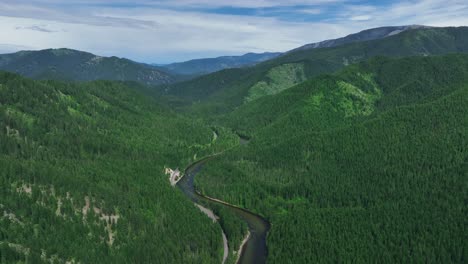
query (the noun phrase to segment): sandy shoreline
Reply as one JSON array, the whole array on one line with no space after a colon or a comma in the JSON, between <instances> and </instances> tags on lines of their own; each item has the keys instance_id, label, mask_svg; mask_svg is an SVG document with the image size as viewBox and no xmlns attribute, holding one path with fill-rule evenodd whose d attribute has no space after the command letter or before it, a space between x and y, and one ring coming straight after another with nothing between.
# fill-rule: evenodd
<instances>
[{"instance_id":1,"label":"sandy shoreline","mask_svg":"<svg viewBox=\"0 0 468 264\"><path fill-rule=\"evenodd\" d=\"M195 204L196 206L211 219L213 220L213 223L218 221L219 217L216 215L215 215L213 211L196 203ZM224 251L223 255L223 259L222 264L224 264L226 261L228 257L229 251L228 245L228 241L223 229L221 229L222 233L223 245Z\"/></svg>"},{"instance_id":2,"label":"sandy shoreline","mask_svg":"<svg viewBox=\"0 0 468 264\"><path fill-rule=\"evenodd\" d=\"M250 237L250 231L247 231L247 235L244 238L239 247L239 252L238 250L237 256L236 263L238 263L240 259L240 257L242 253L243 248L249 239Z\"/></svg>"},{"instance_id":3,"label":"sandy shoreline","mask_svg":"<svg viewBox=\"0 0 468 264\"><path fill-rule=\"evenodd\" d=\"M223 230L222 231L223 243L224 247L224 251L222 264L224 264L226 261L228 257L229 251L228 245L228 241L226 236Z\"/></svg>"}]
</instances>

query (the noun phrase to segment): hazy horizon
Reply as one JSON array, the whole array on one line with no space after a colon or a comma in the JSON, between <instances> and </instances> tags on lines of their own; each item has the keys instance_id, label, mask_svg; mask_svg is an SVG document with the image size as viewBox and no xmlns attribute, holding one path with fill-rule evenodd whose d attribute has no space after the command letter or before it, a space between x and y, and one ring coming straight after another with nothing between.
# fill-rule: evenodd
<instances>
[{"instance_id":1,"label":"hazy horizon","mask_svg":"<svg viewBox=\"0 0 468 264\"><path fill-rule=\"evenodd\" d=\"M300 0L224 1L202 0L157 1L141 0L134 1L118 0L107 1L99 0L71 0L66 2L57 0L36 0L24 1L0 0L0 53L9 53L21 50L38 50L50 48L67 48L80 50L103 56L118 56L141 62L162 64L185 61L193 59L267 52L283 52L306 44L340 37L366 29L376 27L418 24L432 26L459 26L468 25L468 3L458 0L379 1L343 0Z\"/></svg>"}]
</instances>

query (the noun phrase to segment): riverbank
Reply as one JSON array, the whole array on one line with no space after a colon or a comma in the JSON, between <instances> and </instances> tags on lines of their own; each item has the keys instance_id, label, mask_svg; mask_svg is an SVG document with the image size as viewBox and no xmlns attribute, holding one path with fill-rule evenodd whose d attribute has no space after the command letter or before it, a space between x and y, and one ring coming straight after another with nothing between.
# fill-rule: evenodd
<instances>
[{"instance_id":1,"label":"riverbank","mask_svg":"<svg viewBox=\"0 0 468 264\"><path fill-rule=\"evenodd\" d=\"M211 219L216 218L210 209L198 205L201 201L205 202L203 204L215 203L225 207L236 216L245 221L248 227L248 232L246 238L245 236L242 242L237 253L237 263L245 264L249 263L261 264L266 262L268 252L266 244L266 237L270 227L270 223L265 219L259 215L249 211L239 206L233 205L218 199L206 196L197 191L194 186L194 178L200 171L205 164L207 162L226 151L226 150L220 152L203 158L190 164L185 170L178 182L177 185L181 191L205 213L208 213ZM228 257L228 252L226 256L227 245L228 241L224 229L223 231L223 245L225 252L223 259L223 263ZM246 142L240 142L241 144Z\"/></svg>"},{"instance_id":2,"label":"riverbank","mask_svg":"<svg viewBox=\"0 0 468 264\"><path fill-rule=\"evenodd\" d=\"M247 233L240 245L237 254L236 264L238 264L243 251L244 246L245 246L248 241L250 237L250 231L247 231Z\"/></svg>"},{"instance_id":3,"label":"riverbank","mask_svg":"<svg viewBox=\"0 0 468 264\"><path fill-rule=\"evenodd\" d=\"M194 203L197 207L211 219L212 219L213 223L217 222L219 220L219 216L218 216L211 210L199 204L195 203ZM223 244L224 253L223 254L223 259L222 264L224 264L225 263L227 259L229 254L229 250L227 237L223 229L221 228Z\"/></svg>"}]
</instances>

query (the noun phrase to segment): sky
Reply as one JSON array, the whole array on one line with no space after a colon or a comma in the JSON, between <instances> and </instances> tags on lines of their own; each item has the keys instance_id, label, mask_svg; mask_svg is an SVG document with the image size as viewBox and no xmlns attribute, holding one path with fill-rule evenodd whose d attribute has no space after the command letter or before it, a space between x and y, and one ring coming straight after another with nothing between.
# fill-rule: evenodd
<instances>
[{"instance_id":1,"label":"sky","mask_svg":"<svg viewBox=\"0 0 468 264\"><path fill-rule=\"evenodd\" d=\"M0 0L0 53L8 53L23 50L36 50L50 48L68 48L86 51L103 56L117 56L148 63L165 63L225 55L239 55L249 52L283 52L306 44L340 37L366 29L382 26L418 24L432 26L468 26L468 0L367 0L175 0Z\"/></svg>"}]
</instances>

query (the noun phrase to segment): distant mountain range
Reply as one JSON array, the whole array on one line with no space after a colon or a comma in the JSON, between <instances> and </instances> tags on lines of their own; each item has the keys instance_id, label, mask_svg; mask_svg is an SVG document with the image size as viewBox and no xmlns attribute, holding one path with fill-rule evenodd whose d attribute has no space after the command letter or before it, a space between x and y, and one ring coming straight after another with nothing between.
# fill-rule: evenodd
<instances>
[{"instance_id":1,"label":"distant mountain range","mask_svg":"<svg viewBox=\"0 0 468 264\"><path fill-rule=\"evenodd\" d=\"M167 84L175 81L176 77L157 67L135 62L130 60L116 57L102 57L90 53L68 49L48 49L37 51L21 51L16 53L0 55L0 70L8 71L20 74L24 76L36 79L53 79L64 80L87 81L102 79L108 80L135 81L148 85Z\"/></svg>"},{"instance_id":2,"label":"distant mountain range","mask_svg":"<svg viewBox=\"0 0 468 264\"><path fill-rule=\"evenodd\" d=\"M158 66L165 68L171 72L175 74L186 75L199 75L206 74L229 68L236 68L254 65L261 62L275 58L283 53L276 53L266 52L264 53L248 53L241 56L224 56L213 58L206 58L190 60L185 62L173 63L166 65L152 64Z\"/></svg>"},{"instance_id":3,"label":"distant mountain range","mask_svg":"<svg viewBox=\"0 0 468 264\"><path fill-rule=\"evenodd\" d=\"M294 51L303 50L334 47L350 43L380 39L398 34L411 29L429 28L428 26L418 25L407 25L405 26L392 26L375 28L366 30L340 38L322 41L320 42L308 44L284 53L277 52L275 53L268 52L264 53L250 53L240 56L224 56L213 58L208 58L196 59L183 62L173 63L165 65L157 64L152 65L162 67L175 74L184 75L201 75L216 72L224 69L237 68L254 65Z\"/></svg>"},{"instance_id":4,"label":"distant mountain range","mask_svg":"<svg viewBox=\"0 0 468 264\"><path fill-rule=\"evenodd\" d=\"M112 57L102 57L86 52L68 49L49 49L37 51L22 51L10 54L0 55L0 70L10 71L28 77L36 79L50 79L84 81L88 81L101 79L108 80L134 81L149 85L155 85L168 84L193 78L227 69L251 66L274 59L280 60L298 52L312 49L329 48L353 43L380 39L396 35L409 30L429 28L427 26L411 25L409 26L383 27L366 30L341 38L308 44L285 53L274 52L256 53L248 53L241 56L223 56L215 58L205 58L192 60L164 65L154 64L150 65L136 62L124 58ZM355 61L353 58L349 58L349 62ZM251 99L256 98L255 94Z\"/></svg>"},{"instance_id":5,"label":"distant mountain range","mask_svg":"<svg viewBox=\"0 0 468 264\"><path fill-rule=\"evenodd\" d=\"M344 37L335 39L327 40L315 43L308 44L292 50L293 51L312 49L319 48L325 48L334 47L345 44L356 42L373 40L380 39L398 34L408 30L414 29L429 28L428 26L420 25L406 25L404 26L395 26L381 27L364 30L360 32L348 35Z\"/></svg>"},{"instance_id":6,"label":"distant mountain range","mask_svg":"<svg viewBox=\"0 0 468 264\"><path fill-rule=\"evenodd\" d=\"M140 63L123 58L113 57L102 57L86 52L68 49L49 49L37 51L21 51L16 53L0 55L0 70L13 72L35 79L49 79L83 81L104 80L134 81L147 85L167 85L186 80L182 84L169 88L170 92L179 95L192 97L192 93L196 93L195 98L204 97L213 84L217 90L233 85L230 80L224 80L222 84L206 83L202 80L204 92L198 91L200 87L190 88L198 82L197 76L208 75L212 82L219 78L208 74L228 74L233 76L228 78L237 83L237 73L231 72L223 73L223 70L241 71L251 76L260 69L266 70L256 77L248 94L243 100L252 100L267 94L274 93L284 88L301 82L320 72L330 72L347 65L375 55L406 55L433 54L432 48L456 52L454 47L432 43L430 48L418 47L427 38L440 37L444 43L447 39L442 36L428 35L420 39L409 40L414 47L407 46L403 43L388 44L391 40L369 45L368 41L376 41L400 35L405 32L423 30L433 30L434 34L446 30L418 25L383 27L366 30L340 38L305 45L284 53L248 53L241 56L223 56L215 58L206 58L162 65ZM187 79L196 79L192 82L187 82ZM255 68L243 70L247 66ZM367 45L367 51L361 50ZM243 82L241 86L245 86L248 82ZM354 43L358 46L348 46ZM339 48L335 51L328 50ZM412 37L410 33L407 38Z\"/></svg>"},{"instance_id":7,"label":"distant mountain range","mask_svg":"<svg viewBox=\"0 0 468 264\"><path fill-rule=\"evenodd\" d=\"M382 29L373 29L361 32L362 36L375 35L368 32L386 32L378 35L388 37L364 41L359 41L338 45L345 40L335 42L334 47L312 48L306 49L302 48L294 50L273 59L258 64L250 68L228 69L206 75L187 81L168 85L162 88L170 95L186 99L188 106L193 103L200 111L223 113L219 110L228 111L234 109L243 104L266 96L275 94L294 86L320 74L335 72L349 65L363 61L376 56L400 57L407 56L423 56L436 55L459 52L468 53L468 27L457 27L433 28L408 26L404 31L399 32L402 28L398 27ZM358 35L354 35L353 39L359 39ZM175 103L180 105L180 101Z\"/></svg>"}]
</instances>

